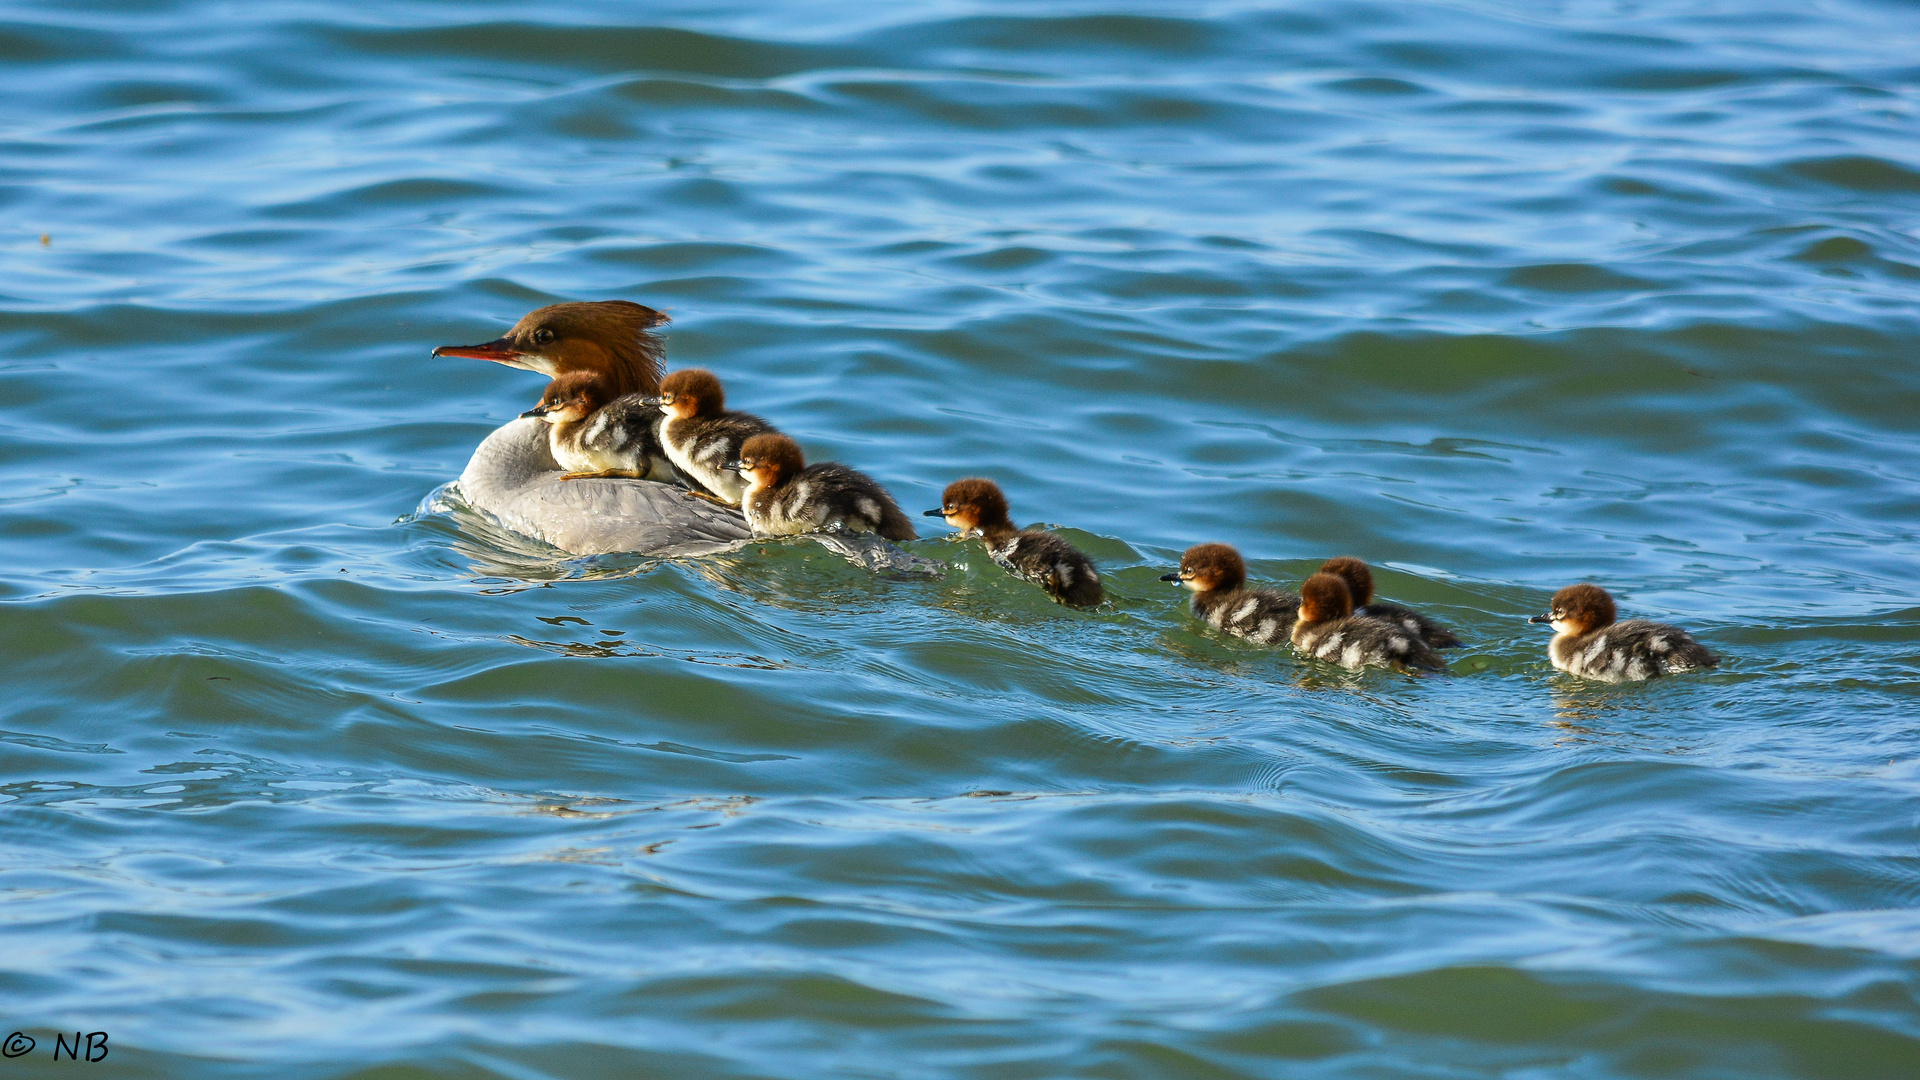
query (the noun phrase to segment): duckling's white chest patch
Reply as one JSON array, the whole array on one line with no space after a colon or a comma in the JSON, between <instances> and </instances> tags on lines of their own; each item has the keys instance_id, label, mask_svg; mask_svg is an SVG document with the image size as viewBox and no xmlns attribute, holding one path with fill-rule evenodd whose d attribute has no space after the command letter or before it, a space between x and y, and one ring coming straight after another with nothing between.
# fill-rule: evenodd
<instances>
[{"instance_id":1,"label":"duckling's white chest patch","mask_svg":"<svg viewBox=\"0 0 1920 1080\"><path fill-rule=\"evenodd\" d=\"M577 472L598 471L602 466L597 465L593 455L582 439L584 433L580 427L576 426L569 430L557 425L552 428L550 435L550 448L552 455L563 470Z\"/></svg>"}]
</instances>

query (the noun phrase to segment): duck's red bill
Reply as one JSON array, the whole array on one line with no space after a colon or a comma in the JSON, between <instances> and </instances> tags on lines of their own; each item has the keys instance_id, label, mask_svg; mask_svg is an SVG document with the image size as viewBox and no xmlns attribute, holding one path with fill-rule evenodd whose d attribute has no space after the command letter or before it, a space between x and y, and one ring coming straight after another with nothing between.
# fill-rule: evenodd
<instances>
[{"instance_id":1,"label":"duck's red bill","mask_svg":"<svg viewBox=\"0 0 1920 1080\"><path fill-rule=\"evenodd\" d=\"M513 348L505 338L475 345L449 345L437 347L431 354L435 357L456 357L480 359L519 366L523 364L522 354Z\"/></svg>"}]
</instances>

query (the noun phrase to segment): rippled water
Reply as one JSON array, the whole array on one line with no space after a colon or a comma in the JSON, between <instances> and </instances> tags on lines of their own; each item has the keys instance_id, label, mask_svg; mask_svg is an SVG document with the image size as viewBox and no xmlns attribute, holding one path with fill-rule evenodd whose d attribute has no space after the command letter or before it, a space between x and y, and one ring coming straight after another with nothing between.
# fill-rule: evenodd
<instances>
[{"instance_id":1,"label":"rippled water","mask_svg":"<svg viewBox=\"0 0 1920 1080\"><path fill-rule=\"evenodd\" d=\"M1127 4L1124 0L921 4L123 3L10 4L0 32L0 658L5 931L0 1026L38 1041L6 1074L56 1076L54 1032L110 1032L110 1075L202 1077L1909 1077L1920 1075L1920 589L1915 583L1920 396L1920 20L1899 3ZM998 477L1022 519L1058 523L1109 570L1111 606L1091 616L1058 609L963 545L913 545L960 566L940 583L880 580L801 542L689 562L556 556L465 515L415 512L489 430L537 399L537 377L428 351L489 336L542 302L627 297L672 311L671 361L720 370L738 403L882 479L915 511L960 474ZM1240 545L1260 579L1292 584L1333 553L1373 560L1386 595L1432 609L1471 639L1448 677L1350 676L1200 630L1158 575L1198 540ZM1528 615L1577 579L1608 584L1629 614L1682 622L1728 658L1718 673L1612 688L1554 675Z\"/></svg>"}]
</instances>

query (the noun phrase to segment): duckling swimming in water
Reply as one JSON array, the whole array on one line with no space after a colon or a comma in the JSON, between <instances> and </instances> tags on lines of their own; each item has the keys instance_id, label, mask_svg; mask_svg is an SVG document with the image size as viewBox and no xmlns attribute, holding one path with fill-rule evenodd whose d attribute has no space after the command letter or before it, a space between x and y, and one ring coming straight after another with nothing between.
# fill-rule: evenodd
<instances>
[{"instance_id":1,"label":"duckling swimming in water","mask_svg":"<svg viewBox=\"0 0 1920 1080\"><path fill-rule=\"evenodd\" d=\"M791 438L780 434L759 434L748 439L741 447L738 459L727 466L743 475L749 482L740 506L755 536L775 536L834 531L873 532L892 542L918 539L911 522L882 487L866 475L835 461L806 466L801 448Z\"/></svg>"},{"instance_id":2,"label":"duckling swimming in water","mask_svg":"<svg viewBox=\"0 0 1920 1080\"><path fill-rule=\"evenodd\" d=\"M746 479L724 466L737 458L744 443L755 435L778 432L771 424L759 417L745 412L726 410L723 386L718 378L706 369L692 368L672 372L660 384L660 395L645 399L646 404L663 408L667 417L658 434L666 455L682 473L694 479L728 505L737 507L748 488Z\"/></svg>"},{"instance_id":3,"label":"duckling swimming in water","mask_svg":"<svg viewBox=\"0 0 1920 1080\"><path fill-rule=\"evenodd\" d=\"M1236 549L1226 544L1208 543L1192 546L1183 554L1179 571L1162 576L1162 581L1177 582L1194 591L1190 606L1194 614L1213 627L1260 645L1273 645L1285 640L1296 618L1302 598L1286 591L1244 587L1246 576L1244 561Z\"/></svg>"},{"instance_id":4,"label":"duckling swimming in water","mask_svg":"<svg viewBox=\"0 0 1920 1080\"><path fill-rule=\"evenodd\" d=\"M673 467L656 433L663 415L638 394L613 397L609 380L596 370L578 370L552 379L535 408L520 415L540 419L549 425L550 450L569 480L606 477L674 480Z\"/></svg>"},{"instance_id":5,"label":"duckling swimming in water","mask_svg":"<svg viewBox=\"0 0 1920 1080\"><path fill-rule=\"evenodd\" d=\"M1006 571L1044 589L1056 601L1070 606L1089 607L1102 603L1103 591L1098 572L1088 558L1063 538L1042 530L1017 530L1010 520L1008 502L994 481L982 478L965 478L949 484L943 494L941 508L925 511L925 516L942 517L963 536L979 532L992 559Z\"/></svg>"},{"instance_id":6,"label":"duckling swimming in water","mask_svg":"<svg viewBox=\"0 0 1920 1080\"><path fill-rule=\"evenodd\" d=\"M1358 558L1343 556L1326 560L1319 572L1334 574L1347 584L1354 604L1353 615L1374 618L1401 626L1435 649L1462 647L1463 642L1449 630L1421 614L1403 606L1373 599L1374 584L1370 569L1366 563Z\"/></svg>"},{"instance_id":7,"label":"duckling swimming in water","mask_svg":"<svg viewBox=\"0 0 1920 1080\"><path fill-rule=\"evenodd\" d=\"M1380 666L1405 671L1409 666L1441 671L1447 664L1420 636L1392 622L1353 614L1353 596L1343 578L1332 573L1320 572L1309 577L1302 586L1298 617L1290 636L1295 647L1310 657L1357 671L1367 666Z\"/></svg>"},{"instance_id":8,"label":"duckling swimming in water","mask_svg":"<svg viewBox=\"0 0 1920 1080\"><path fill-rule=\"evenodd\" d=\"M1550 623L1555 632L1547 650L1555 668L1583 677L1607 681L1638 681L1675 673L1716 666L1720 659L1683 629L1644 620L1616 622L1617 608L1612 596L1595 584L1578 584L1563 588L1554 595L1550 612L1528 619L1532 623Z\"/></svg>"}]
</instances>

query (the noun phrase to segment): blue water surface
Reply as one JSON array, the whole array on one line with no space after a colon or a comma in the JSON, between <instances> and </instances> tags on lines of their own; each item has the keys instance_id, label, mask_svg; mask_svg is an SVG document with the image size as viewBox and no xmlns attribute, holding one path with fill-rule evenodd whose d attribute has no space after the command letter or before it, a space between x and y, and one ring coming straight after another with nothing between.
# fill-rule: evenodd
<instances>
[{"instance_id":1,"label":"blue water surface","mask_svg":"<svg viewBox=\"0 0 1920 1080\"><path fill-rule=\"evenodd\" d=\"M1133 3L1128 0L599 4L66 0L7 4L0 23L0 339L0 1028L36 1040L7 1076L403 1078L1906 1078L1920 1075L1920 442L1920 18L1891 1ZM439 493L486 434L537 400L539 377L429 350L489 338L539 304L613 297L670 312L669 362L719 371L734 403L877 477L916 513L964 474L998 479L1020 520L1054 524L1105 568L1109 605L1074 613L938 535L909 546L955 567L937 582L871 575L802 540L693 560L570 556L506 532ZM1368 558L1386 596L1427 609L1469 640L1445 677L1351 674L1215 635L1158 578L1196 541L1238 545L1259 581L1293 585L1331 554ZM1727 659L1718 672L1612 687L1555 674L1529 616L1576 580L1606 584L1628 614L1684 624ZM103 1063L53 1062L56 1032L109 1032Z\"/></svg>"}]
</instances>

